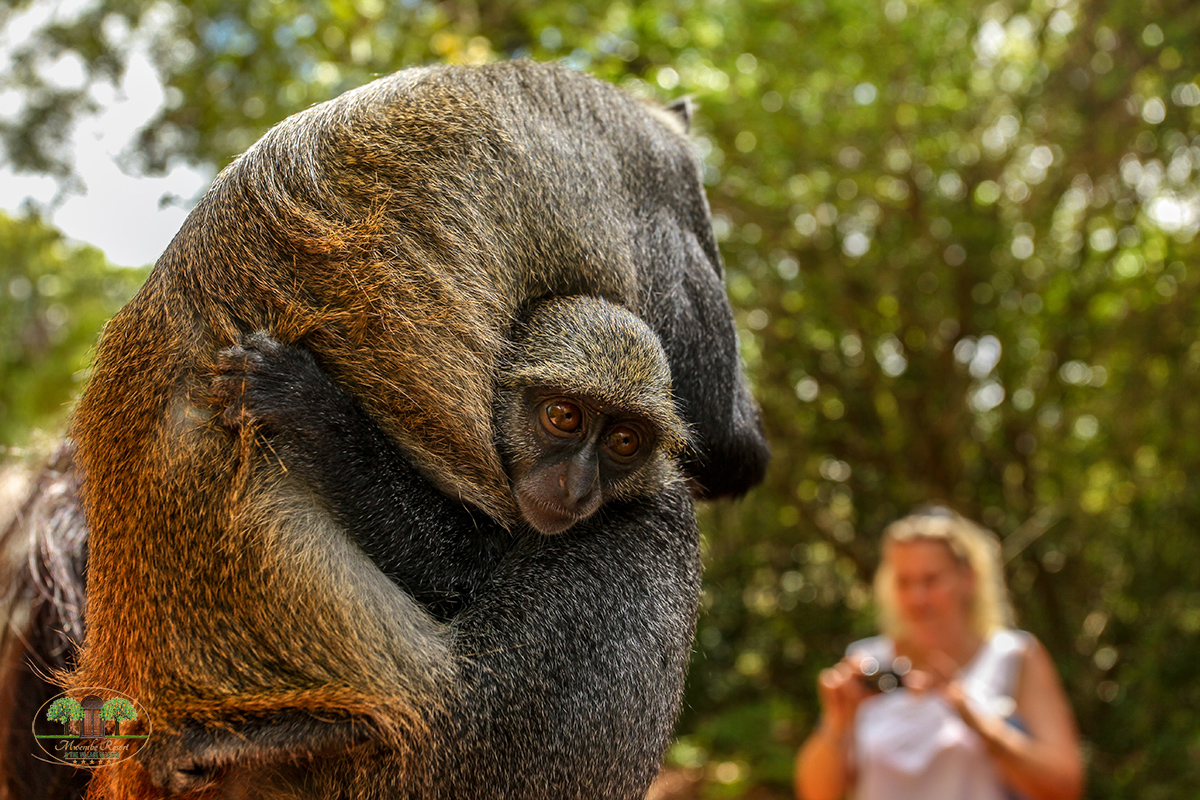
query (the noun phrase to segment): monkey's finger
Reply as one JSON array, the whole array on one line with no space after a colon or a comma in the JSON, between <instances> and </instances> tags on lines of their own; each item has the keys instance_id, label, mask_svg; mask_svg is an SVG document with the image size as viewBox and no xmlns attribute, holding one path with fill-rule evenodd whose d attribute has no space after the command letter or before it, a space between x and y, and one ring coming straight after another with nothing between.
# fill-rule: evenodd
<instances>
[{"instance_id":1,"label":"monkey's finger","mask_svg":"<svg viewBox=\"0 0 1200 800\"><path fill-rule=\"evenodd\" d=\"M262 355L241 345L237 345L218 352L213 365L218 371L231 372L243 371L257 362L262 360Z\"/></svg>"},{"instance_id":2,"label":"monkey's finger","mask_svg":"<svg viewBox=\"0 0 1200 800\"><path fill-rule=\"evenodd\" d=\"M231 370L213 376L210 382L210 393L217 400L224 403L231 403L244 395L248 387L247 375L242 372Z\"/></svg>"},{"instance_id":3,"label":"monkey's finger","mask_svg":"<svg viewBox=\"0 0 1200 800\"><path fill-rule=\"evenodd\" d=\"M259 330L246 335L243 339L242 345L249 350L256 350L268 355L274 355L283 350L286 346L274 338L266 330Z\"/></svg>"},{"instance_id":4,"label":"monkey's finger","mask_svg":"<svg viewBox=\"0 0 1200 800\"><path fill-rule=\"evenodd\" d=\"M218 418L225 427L236 430L241 428L250 421L250 417L244 405L239 402L235 402L225 408Z\"/></svg>"}]
</instances>

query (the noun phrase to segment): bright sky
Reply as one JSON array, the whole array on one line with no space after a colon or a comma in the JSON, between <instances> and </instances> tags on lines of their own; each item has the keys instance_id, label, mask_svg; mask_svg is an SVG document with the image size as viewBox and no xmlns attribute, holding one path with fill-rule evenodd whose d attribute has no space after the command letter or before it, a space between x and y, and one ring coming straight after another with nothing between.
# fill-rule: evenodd
<instances>
[{"instance_id":1,"label":"bright sky","mask_svg":"<svg viewBox=\"0 0 1200 800\"><path fill-rule=\"evenodd\" d=\"M163 88L148 57L144 36L127 30L112 33L127 38L133 49L126 73L118 86L102 85L92 90L101 110L97 115L80 118L71 133L69 149L76 173L83 183L80 191L67 193L51 206L59 187L55 180L43 176L14 174L8 166L0 167L0 209L17 212L28 199L49 210L50 220L70 237L100 247L116 265L137 266L154 262L182 223L193 201L212 179L212 172L177 166L164 176L139 176L123 170L120 165L137 132L164 102ZM48 18L78 14L78 5L51 2L32 4L28 10L10 19L0 34L0 71L7 71L9 50ZM38 72L54 83L65 87L84 85L85 68L77 56L47 60ZM15 92L0 93L0 116L11 116L21 99ZM160 201L165 196L173 199L165 204Z\"/></svg>"}]
</instances>

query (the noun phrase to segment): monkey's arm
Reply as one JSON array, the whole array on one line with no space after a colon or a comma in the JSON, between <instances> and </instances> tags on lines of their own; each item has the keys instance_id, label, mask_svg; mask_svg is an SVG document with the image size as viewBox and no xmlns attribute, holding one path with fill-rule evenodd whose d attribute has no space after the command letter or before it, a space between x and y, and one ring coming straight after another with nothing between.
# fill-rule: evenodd
<instances>
[{"instance_id":1,"label":"monkey's arm","mask_svg":"<svg viewBox=\"0 0 1200 800\"><path fill-rule=\"evenodd\" d=\"M386 786L399 797L512 797L630 798L643 796L656 771L674 725L693 629L699 586L698 540L691 505L682 487L674 486L647 500L609 504L600 515L559 536L508 537L493 522L473 520L461 505L437 491L407 463L365 411L323 374L310 354L258 335L222 355L220 388L230 400L230 424L258 423L286 467L309 483L382 568L417 580L421 570L438 569L458 558L455 569L472 571L473 600L450 621L461 685L429 720L437 746L426 752L399 784ZM481 559L472 536L504 542L508 552ZM530 769L530 752L546 754ZM415 519L423 526L419 537L413 533Z\"/></svg>"},{"instance_id":2,"label":"monkey's arm","mask_svg":"<svg viewBox=\"0 0 1200 800\"><path fill-rule=\"evenodd\" d=\"M452 622L465 688L456 699L453 731L438 754L439 797L624 799L644 797L670 741L690 651L700 585L699 539L686 489L677 484L645 500L609 503L599 514L560 535L521 537L506 555L479 597ZM530 766L531 752L539 754L535 769Z\"/></svg>"},{"instance_id":3,"label":"monkey's arm","mask_svg":"<svg viewBox=\"0 0 1200 800\"><path fill-rule=\"evenodd\" d=\"M448 500L420 476L358 402L330 380L307 349L282 344L261 331L248 336L243 343L220 353L213 390L227 405L221 419L232 428L253 424L266 438L266 451L279 458L284 469L309 486L380 569L443 620L454 614L485 578L511 539L479 524L464 506Z\"/></svg>"}]
</instances>

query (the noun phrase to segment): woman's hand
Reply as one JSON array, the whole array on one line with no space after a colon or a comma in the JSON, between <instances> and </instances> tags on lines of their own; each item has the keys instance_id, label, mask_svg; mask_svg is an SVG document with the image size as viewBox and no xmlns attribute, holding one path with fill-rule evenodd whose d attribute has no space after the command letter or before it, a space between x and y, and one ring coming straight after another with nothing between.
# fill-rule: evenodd
<instances>
[{"instance_id":1,"label":"woman's hand","mask_svg":"<svg viewBox=\"0 0 1200 800\"><path fill-rule=\"evenodd\" d=\"M862 657L855 656L844 659L832 667L821 672L818 681L819 695L822 707L822 725L829 728L831 732L841 735L852 725L859 704L871 694L859 678Z\"/></svg>"},{"instance_id":2,"label":"woman's hand","mask_svg":"<svg viewBox=\"0 0 1200 800\"><path fill-rule=\"evenodd\" d=\"M926 668L915 674L912 680L905 683L918 692L931 690L939 692L952 708L956 711L966 724L978 733L982 733L983 718L969 702L964 688L958 678L959 666L949 654L939 651L933 651L928 654Z\"/></svg>"},{"instance_id":3,"label":"woman's hand","mask_svg":"<svg viewBox=\"0 0 1200 800\"><path fill-rule=\"evenodd\" d=\"M1078 736L1073 717L1055 669L1043 646L1036 640L1023 656L1015 707L1027 730L1021 730L1009 724L1006 719L971 702L957 676L957 666L951 658L943 653L931 654L928 661L930 688L940 692L968 726L980 736L1005 783L1036 800L1073 800L1082 794L1083 775Z\"/></svg>"},{"instance_id":4,"label":"woman's hand","mask_svg":"<svg viewBox=\"0 0 1200 800\"><path fill-rule=\"evenodd\" d=\"M871 694L859 678L862 657L855 656L844 659L832 667L821 671L818 680L818 691L822 712L819 724L798 753L795 775L795 795L804 800L837 800L845 796L852 787L855 779L853 744L853 723L859 704Z\"/></svg>"}]
</instances>

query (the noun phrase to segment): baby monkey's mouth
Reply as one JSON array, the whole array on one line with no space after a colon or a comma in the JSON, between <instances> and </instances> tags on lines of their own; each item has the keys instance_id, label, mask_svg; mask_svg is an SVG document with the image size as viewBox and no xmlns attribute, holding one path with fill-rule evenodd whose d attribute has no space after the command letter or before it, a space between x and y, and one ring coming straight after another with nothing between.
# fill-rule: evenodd
<instances>
[{"instance_id":1,"label":"baby monkey's mouth","mask_svg":"<svg viewBox=\"0 0 1200 800\"><path fill-rule=\"evenodd\" d=\"M580 513L538 497L531 493L517 491L516 496L517 504L523 518L536 530L545 535L552 535L564 532L591 513Z\"/></svg>"}]
</instances>

